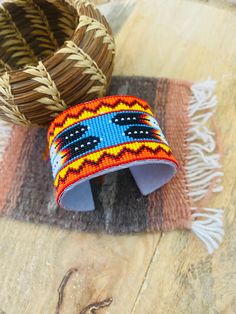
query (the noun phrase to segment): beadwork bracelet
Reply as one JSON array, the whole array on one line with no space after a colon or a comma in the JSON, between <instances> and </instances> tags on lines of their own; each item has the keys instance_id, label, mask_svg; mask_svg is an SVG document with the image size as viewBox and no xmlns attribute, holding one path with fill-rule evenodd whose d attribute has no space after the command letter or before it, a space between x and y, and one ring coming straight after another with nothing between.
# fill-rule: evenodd
<instances>
[{"instance_id":1,"label":"beadwork bracelet","mask_svg":"<svg viewBox=\"0 0 236 314\"><path fill-rule=\"evenodd\" d=\"M125 168L129 169L141 193L146 195L156 190L169 181L175 173L177 168L177 163L165 138L147 102L136 97L130 96L109 96L71 107L62 113L51 123L48 133L49 148L58 205L68 210L79 211L95 210L95 206L90 185L90 179Z\"/></svg>"}]
</instances>

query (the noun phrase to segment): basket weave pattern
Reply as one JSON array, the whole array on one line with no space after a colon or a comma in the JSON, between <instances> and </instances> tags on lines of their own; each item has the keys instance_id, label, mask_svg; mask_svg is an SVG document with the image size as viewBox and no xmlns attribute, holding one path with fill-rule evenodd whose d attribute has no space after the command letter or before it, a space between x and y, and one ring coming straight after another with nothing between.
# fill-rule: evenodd
<instances>
[{"instance_id":1,"label":"basket weave pattern","mask_svg":"<svg viewBox=\"0 0 236 314\"><path fill-rule=\"evenodd\" d=\"M19 125L32 126L46 126L55 117L69 106L105 95L107 89L109 85L113 68L115 45L110 27L105 19L90 1L86 0L14 0L9 0L0 6L0 118Z\"/></svg>"}]
</instances>

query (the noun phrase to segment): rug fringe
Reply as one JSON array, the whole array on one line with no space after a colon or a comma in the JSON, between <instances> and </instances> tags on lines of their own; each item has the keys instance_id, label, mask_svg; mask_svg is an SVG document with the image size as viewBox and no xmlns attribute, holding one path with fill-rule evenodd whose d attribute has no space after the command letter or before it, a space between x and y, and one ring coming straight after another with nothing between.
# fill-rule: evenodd
<instances>
[{"instance_id":1,"label":"rug fringe","mask_svg":"<svg viewBox=\"0 0 236 314\"><path fill-rule=\"evenodd\" d=\"M7 122L0 120L0 161L2 160L3 156L4 153L8 142L10 138L12 129L12 125Z\"/></svg>"},{"instance_id":2,"label":"rug fringe","mask_svg":"<svg viewBox=\"0 0 236 314\"><path fill-rule=\"evenodd\" d=\"M190 126L188 130L188 136L187 140L189 151L188 161L186 167L186 173L189 191L190 196L193 204L207 197L212 192L216 193L223 190L222 182L223 172L221 171L220 154L216 153L216 148L215 133L210 130L208 126L208 122L212 117L217 104L217 98L215 93L216 81L210 80L192 85L192 96L190 100L189 107ZM191 228L197 237L203 241L207 248L209 253L212 253L219 245L222 239L224 233L223 228L223 211L220 209L215 209L196 207L192 207L192 224Z\"/></svg>"},{"instance_id":3,"label":"rug fringe","mask_svg":"<svg viewBox=\"0 0 236 314\"><path fill-rule=\"evenodd\" d=\"M192 212L192 217L194 220L191 228L193 233L200 239L201 239L206 246L209 253L213 253L213 251L219 247L219 245L222 241L224 233L223 226L223 210L220 209L204 208L199 213L197 208L192 208L193 214Z\"/></svg>"}]
</instances>

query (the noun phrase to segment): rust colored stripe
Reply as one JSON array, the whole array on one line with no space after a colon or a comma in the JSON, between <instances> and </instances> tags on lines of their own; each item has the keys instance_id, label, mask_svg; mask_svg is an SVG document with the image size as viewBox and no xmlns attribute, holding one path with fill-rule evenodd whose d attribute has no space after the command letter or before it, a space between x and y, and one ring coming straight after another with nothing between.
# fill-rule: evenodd
<instances>
[{"instance_id":1,"label":"rust colored stripe","mask_svg":"<svg viewBox=\"0 0 236 314\"><path fill-rule=\"evenodd\" d=\"M8 207L6 203L7 199L11 199L12 202L15 198L15 196L9 192L12 187L13 182L16 170L19 165L19 157L21 154L22 147L24 143L26 136L27 132L27 128L15 126L13 128L11 138L8 144L7 149L5 153L1 162L0 173L1 180L0 183L0 214L9 214L7 209ZM18 181L17 184L18 186Z\"/></svg>"},{"instance_id":2,"label":"rust colored stripe","mask_svg":"<svg viewBox=\"0 0 236 314\"><path fill-rule=\"evenodd\" d=\"M179 228L188 228L191 220L190 203L190 199L188 195L185 167L186 166L188 150L186 140L189 123L188 110L188 105L191 94L191 84L184 82L179 82L173 80L168 91L167 99L165 105L166 113L164 119L166 124L165 129L166 136L173 151L173 153L178 161L180 166L176 176L172 179L170 183L166 185L162 188L163 216L163 225L162 227L163 231L168 231Z\"/></svg>"}]
</instances>

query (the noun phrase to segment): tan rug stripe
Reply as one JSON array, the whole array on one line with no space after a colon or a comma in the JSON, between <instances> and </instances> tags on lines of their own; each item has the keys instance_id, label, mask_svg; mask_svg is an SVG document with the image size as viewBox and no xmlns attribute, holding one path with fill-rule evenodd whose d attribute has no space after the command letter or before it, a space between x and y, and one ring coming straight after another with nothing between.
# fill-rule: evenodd
<instances>
[{"instance_id":1,"label":"tan rug stripe","mask_svg":"<svg viewBox=\"0 0 236 314\"><path fill-rule=\"evenodd\" d=\"M147 230L152 231L162 230L163 218L163 210L162 193L162 189L150 194L148 197L147 218ZM158 79L157 84L156 92L155 101L153 109L155 116L159 123L162 130L165 130L165 107L167 95L168 85L168 79Z\"/></svg>"}]
</instances>

